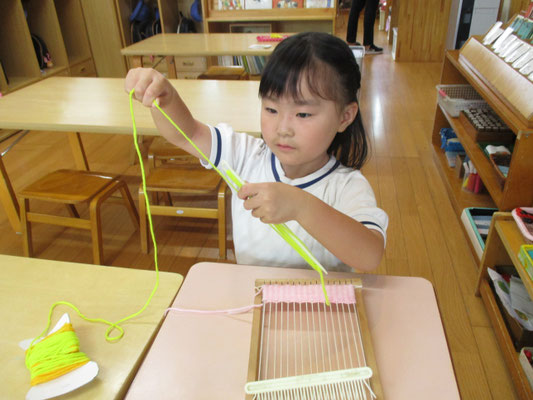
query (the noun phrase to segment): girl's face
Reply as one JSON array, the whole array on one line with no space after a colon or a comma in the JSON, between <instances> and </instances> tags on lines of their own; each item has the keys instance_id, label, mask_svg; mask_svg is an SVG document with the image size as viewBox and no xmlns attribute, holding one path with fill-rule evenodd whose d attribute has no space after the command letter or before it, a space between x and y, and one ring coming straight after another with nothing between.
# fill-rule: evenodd
<instances>
[{"instance_id":1,"label":"girl's face","mask_svg":"<svg viewBox=\"0 0 533 400\"><path fill-rule=\"evenodd\" d=\"M287 177L293 179L305 176L316 171L326 164L329 159L327 151L337 132L343 132L356 116L358 108L357 103L351 103L340 110L334 101L324 99L311 93L305 79L301 83L301 99L296 100L289 96L284 96L279 98L263 97L262 102L261 121L262 135L267 145L280 161Z\"/></svg>"}]
</instances>

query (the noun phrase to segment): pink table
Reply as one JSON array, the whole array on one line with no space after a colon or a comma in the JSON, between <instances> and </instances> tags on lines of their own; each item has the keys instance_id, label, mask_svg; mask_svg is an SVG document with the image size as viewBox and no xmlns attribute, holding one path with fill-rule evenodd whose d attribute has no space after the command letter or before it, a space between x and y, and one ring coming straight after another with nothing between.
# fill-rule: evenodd
<instances>
[{"instance_id":1,"label":"pink table","mask_svg":"<svg viewBox=\"0 0 533 400\"><path fill-rule=\"evenodd\" d=\"M458 389L432 284L423 278L331 273L327 278L346 278L361 277L363 281L363 295L385 399L460 399ZM205 315L171 312L167 316L127 394L126 399L195 399L243 399L247 373L251 330L252 313L233 315ZM190 270L173 305L182 308L208 310L233 308L254 304L254 280L264 278L317 278L316 271L258 267L213 263L199 263Z\"/></svg>"}]
</instances>

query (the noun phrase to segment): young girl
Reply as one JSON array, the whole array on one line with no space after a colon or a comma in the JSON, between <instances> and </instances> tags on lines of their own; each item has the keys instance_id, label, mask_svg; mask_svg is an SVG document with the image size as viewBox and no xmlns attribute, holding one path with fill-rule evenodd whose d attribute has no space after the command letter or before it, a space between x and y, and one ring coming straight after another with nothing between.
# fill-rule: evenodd
<instances>
[{"instance_id":1,"label":"young girl","mask_svg":"<svg viewBox=\"0 0 533 400\"><path fill-rule=\"evenodd\" d=\"M154 100L217 166L224 160L247 182L232 199L233 234L236 259L239 264L297 267L306 267L306 262L267 224L272 223L286 223L305 244L327 270L374 270L379 264L383 254L388 217L385 212L377 207L373 191L359 170L367 157L367 141L359 111L357 96L361 78L358 66L350 49L343 41L329 34L309 32L291 36L280 43L273 52L262 75L259 91L262 102L261 119L262 139L235 132L227 125L207 126L194 118L172 85L156 70L137 68L129 71L125 83L126 92L135 89L134 97L148 107L153 107ZM197 152L155 107L151 113L161 134L170 142L199 157Z\"/></svg>"}]
</instances>

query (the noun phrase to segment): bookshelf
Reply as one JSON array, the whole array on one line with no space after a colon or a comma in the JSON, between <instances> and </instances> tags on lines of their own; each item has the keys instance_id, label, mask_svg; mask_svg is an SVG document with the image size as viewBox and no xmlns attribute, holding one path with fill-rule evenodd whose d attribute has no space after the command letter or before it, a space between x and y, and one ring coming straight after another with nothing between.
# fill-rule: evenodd
<instances>
[{"instance_id":1,"label":"bookshelf","mask_svg":"<svg viewBox=\"0 0 533 400\"><path fill-rule=\"evenodd\" d=\"M312 30L334 33L335 29L337 10L337 1L333 0L330 3L331 7L317 8L306 8L304 1L298 3L303 7L293 8L272 8L272 3L268 8L260 9L246 9L245 0L241 1L243 9L224 9L224 2L217 0L202 0L204 32L209 33L221 33L230 31L230 25L237 23L253 23L270 24L272 32L298 32Z\"/></svg>"},{"instance_id":2,"label":"bookshelf","mask_svg":"<svg viewBox=\"0 0 533 400\"><path fill-rule=\"evenodd\" d=\"M504 318L496 301L495 293L489 283L490 278L487 272L487 268L493 269L497 266L510 265L514 266L526 288L530 297L533 297L533 282L518 259L517 255L521 245L525 242L513 218L511 213L495 213L491 225L480 267L476 295L481 296L495 333L496 338L504 357L517 393L520 399L533 399L533 392L519 361L519 353L515 348Z\"/></svg>"},{"instance_id":3,"label":"bookshelf","mask_svg":"<svg viewBox=\"0 0 533 400\"><path fill-rule=\"evenodd\" d=\"M458 215L467 207L495 207L505 212L519 206L528 206L533 204L533 101L533 83L504 61L489 48L481 43L480 38L471 37L460 50L454 50L446 52L441 78L441 84L470 84L508 126L516 136L508 174L503 183L497 171L478 144L466 131L464 123L458 118L451 117L444 109L437 105L434 120L432 139L436 164L448 190L451 201ZM440 129L444 127L451 127L456 133L468 156L472 161L487 190L486 194L473 194L462 190L462 182L448 166L443 152L440 148Z\"/></svg>"}]
</instances>

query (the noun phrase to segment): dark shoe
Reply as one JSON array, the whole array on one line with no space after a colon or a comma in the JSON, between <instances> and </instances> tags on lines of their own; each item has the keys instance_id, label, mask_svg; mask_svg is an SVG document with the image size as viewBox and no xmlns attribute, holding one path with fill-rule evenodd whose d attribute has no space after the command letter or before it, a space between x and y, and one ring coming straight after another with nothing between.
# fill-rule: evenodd
<instances>
[{"instance_id":1,"label":"dark shoe","mask_svg":"<svg viewBox=\"0 0 533 400\"><path fill-rule=\"evenodd\" d=\"M351 42L347 42L348 45L351 46L361 46L361 43L360 43L356 41L355 43Z\"/></svg>"},{"instance_id":2,"label":"dark shoe","mask_svg":"<svg viewBox=\"0 0 533 400\"><path fill-rule=\"evenodd\" d=\"M368 49L365 50L365 53L368 54L379 54L383 53L383 49L372 44L373 45L370 45Z\"/></svg>"}]
</instances>

